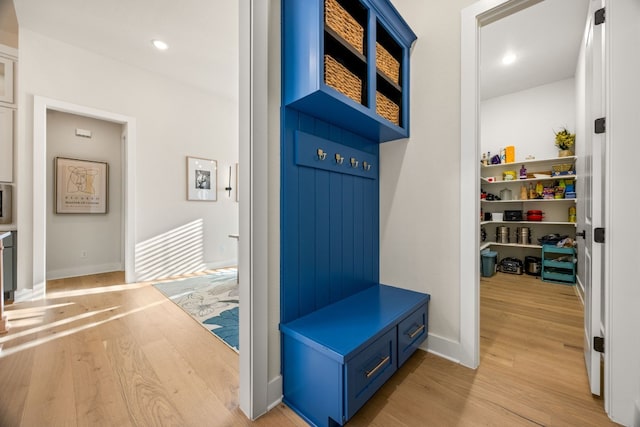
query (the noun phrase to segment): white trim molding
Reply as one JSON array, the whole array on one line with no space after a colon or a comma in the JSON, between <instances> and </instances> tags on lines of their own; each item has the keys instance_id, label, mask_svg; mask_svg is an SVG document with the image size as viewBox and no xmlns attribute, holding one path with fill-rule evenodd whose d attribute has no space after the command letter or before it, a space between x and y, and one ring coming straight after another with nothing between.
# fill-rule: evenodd
<instances>
[{"instance_id":1,"label":"white trim molding","mask_svg":"<svg viewBox=\"0 0 640 427\"><path fill-rule=\"evenodd\" d=\"M459 354L461 353L461 347L460 343L450 339L429 333L426 343L419 347L423 350L456 363L461 363Z\"/></svg>"},{"instance_id":2,"label":"white trim molding","mask_svg":"<svg viewBox=\"0 0 640 427\"><path fill-rule=\"evenodd\" d=\"M254 0L242 0L239 5L240 32L239 37L240 66L239 91L239 142L240 186L243 190L239 203L239 243L238 258L240 298L243 302L240 309L239 330L240 354L239 368L240 374L240 392L239 399L240 409L252 420L267 412L269 399L268 384L268 164L268 83L269 2Z\"/></svg>"},{"instance_id":3,"label":"white trim molding","mask_svg":"<svg viewBox=\"0 0 640 427\"><path fill-rule=\"evenodd\" d=\"M33 155L33 283L31 298L44 298L46 290L46 217L47 213L46 204L46 173L47 169L46 154L47 142L46 138L47 120L47 110L52 110L113 122L123 125L124 158L125 162L123 169L123 210L124 236L123 253L125 272L125 282L130 283L135 281L134 263L135 245L135 170L136 122L135 118L35 95L34 99L33 116L33 142L34 146Z\"/></svg>"},{"instance_id":4,"label":"white trim molding","mask_svg":"<svg viewBox=\"0 0 640 427\"><path fill-rule=\"evenodd\" d=\"M478 222L480 181L479 160L479 69L480 27L537 3L542 0L481 0L462 10L461 15L461 144L460 156L461 172L460 202L461 210L460 235L460 363L471 368L477 368L479 361L479 222Z\"/></svg>"}]
</instances>

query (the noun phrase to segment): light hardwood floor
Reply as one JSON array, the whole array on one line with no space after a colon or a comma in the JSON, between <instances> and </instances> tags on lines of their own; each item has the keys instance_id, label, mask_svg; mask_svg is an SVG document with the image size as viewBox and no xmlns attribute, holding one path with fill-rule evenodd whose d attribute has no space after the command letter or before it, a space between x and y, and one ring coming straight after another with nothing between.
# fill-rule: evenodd
<instances>
[{"instance_id":1,"label":"light hardwood floor","mask_svg":"<svg viewBox=\"0 0 640 427\"><path fill-rule=\"evenodd\" d=\"M279 405L256 422L249 422L238 408L238 356L149 284L122 285L122 274L116 273L50 282L47 301L13 304L6 308L13 329L0 339L0 387L0 426L302 426L306 424L285 405ZM602 410L602 402L589 394L582 354L582 317L580 304L571 287L544 283L527 276L498 275L481 282L481 367L474 371L419 350L350 422L349 426L505 426L528 425L561 426L613 426Z\"/></svg>"}]
</instances>

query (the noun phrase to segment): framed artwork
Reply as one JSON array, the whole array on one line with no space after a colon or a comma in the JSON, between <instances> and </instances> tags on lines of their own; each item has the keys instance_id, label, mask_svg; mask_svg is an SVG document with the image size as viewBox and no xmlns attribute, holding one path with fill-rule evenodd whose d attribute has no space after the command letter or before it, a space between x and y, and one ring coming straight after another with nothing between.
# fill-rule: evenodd
<instances>
[{"instance_id":1,"label":"framed artwork","mask_svg":"<svg viewBox=\"0 0 640 427\"><path fill-rule=\"evenodd\" d=\"M108 163L60 157L56 157L54 161L55 177L55 213L60 214L106 214L108 210Z\"/></svg>"},{"instance_id":2,"label":"framed artwork","mask_svg":"<svg viewBox=\"0 0 640 427\"><path fill-rule=\"evenodd\" d=\"M214 160L191 157L187 157L187 199L199 201L217 201L217 162Z\"/></svg>"}]
</instances>

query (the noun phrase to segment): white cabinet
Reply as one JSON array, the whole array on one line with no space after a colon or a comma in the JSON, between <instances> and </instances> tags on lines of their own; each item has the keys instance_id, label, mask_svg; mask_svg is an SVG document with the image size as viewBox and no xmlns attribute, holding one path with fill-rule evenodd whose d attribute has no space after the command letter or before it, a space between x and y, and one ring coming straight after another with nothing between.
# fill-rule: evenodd
<instances>
[{"instance_id":1,"label":"white cabinet","mask_svg":"<svg viewBox=\"0 0 640 427\"><path fill-rule=\"evenodd\" d=\"M0 182L13 182L13 169L15 126L16 103L15 90L15 71L17 59L17 50L13 48L0 44Z\"/></svg>"},{"instance_id":2,"label":"white cabinet","mask_svg":"<svg viewBox=\"0 0 640 427\"><path fill-rule=\"evenodd\" d=\"M537 239L549 234L557 234L575 238L576 225L575 218L570 216L570 209L575 214L576 198L555 198L541 198L535 191L535 187L548 189L565 186L573 187L575 193L575 157L560 157L552 159L530 160L515 163L481 166L481 206L480 221L486 237L481 243L481 249L491 246L502 247L501 252L508 253L510 249L519 248L520 252L511 255L520 255L526 250L539 252L542 247ZM522 220L508 220L505 211L522 211ZM529 211L541 211L542 217L532 221L525 215ZM529 240L523 240L517 231L519 227L528 229ZM509 171L515 171L515 180L504 180L504 174ZM521 166L527 169L527 178L519 179ZM505 229L498 227L509 227L508 241L503 239ZM536 194L535 198L530 197L531 186ZM511 195L510 200L503 200L504 196ZM521 193L524 186L526 197Z\"/></svg>"},{"instance_id":3,"label":"white cabinet","mask_svg":"<svg viewBox=\"0 0 640 427\"><path fill-rule=\"evenodd\" d=\"M14 61L9 58L4 57L0 55L0 102L12 104L14 103Z\"/></svg>"},{"instance_id":4,"label":"white cabinet","mask_svg":"<svg viewBox=\"0 0 640 427\"><path fill-rule=\"evenodd\" d=\"M0 182L13 182L13 157L14 135L14 109L0 106Z\"/></svg>"}]
</instances>

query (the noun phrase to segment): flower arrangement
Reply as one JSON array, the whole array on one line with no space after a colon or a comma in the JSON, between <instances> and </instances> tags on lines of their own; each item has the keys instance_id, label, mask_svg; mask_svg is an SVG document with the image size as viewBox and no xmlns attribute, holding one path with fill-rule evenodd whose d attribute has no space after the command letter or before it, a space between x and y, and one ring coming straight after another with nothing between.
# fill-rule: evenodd
<instances>
[{"instance_id":1,"label":"flower arrangement","mask_svg":"<svg viewBox=\"0 0 640 427\"><path fill-rule=\"evenodd\" d=\"M555 145L561 150L571 150L575 143L575 134L571 134L566 128L562 128L561 130L555 133Z\"/></svg>"}]
</instances>

